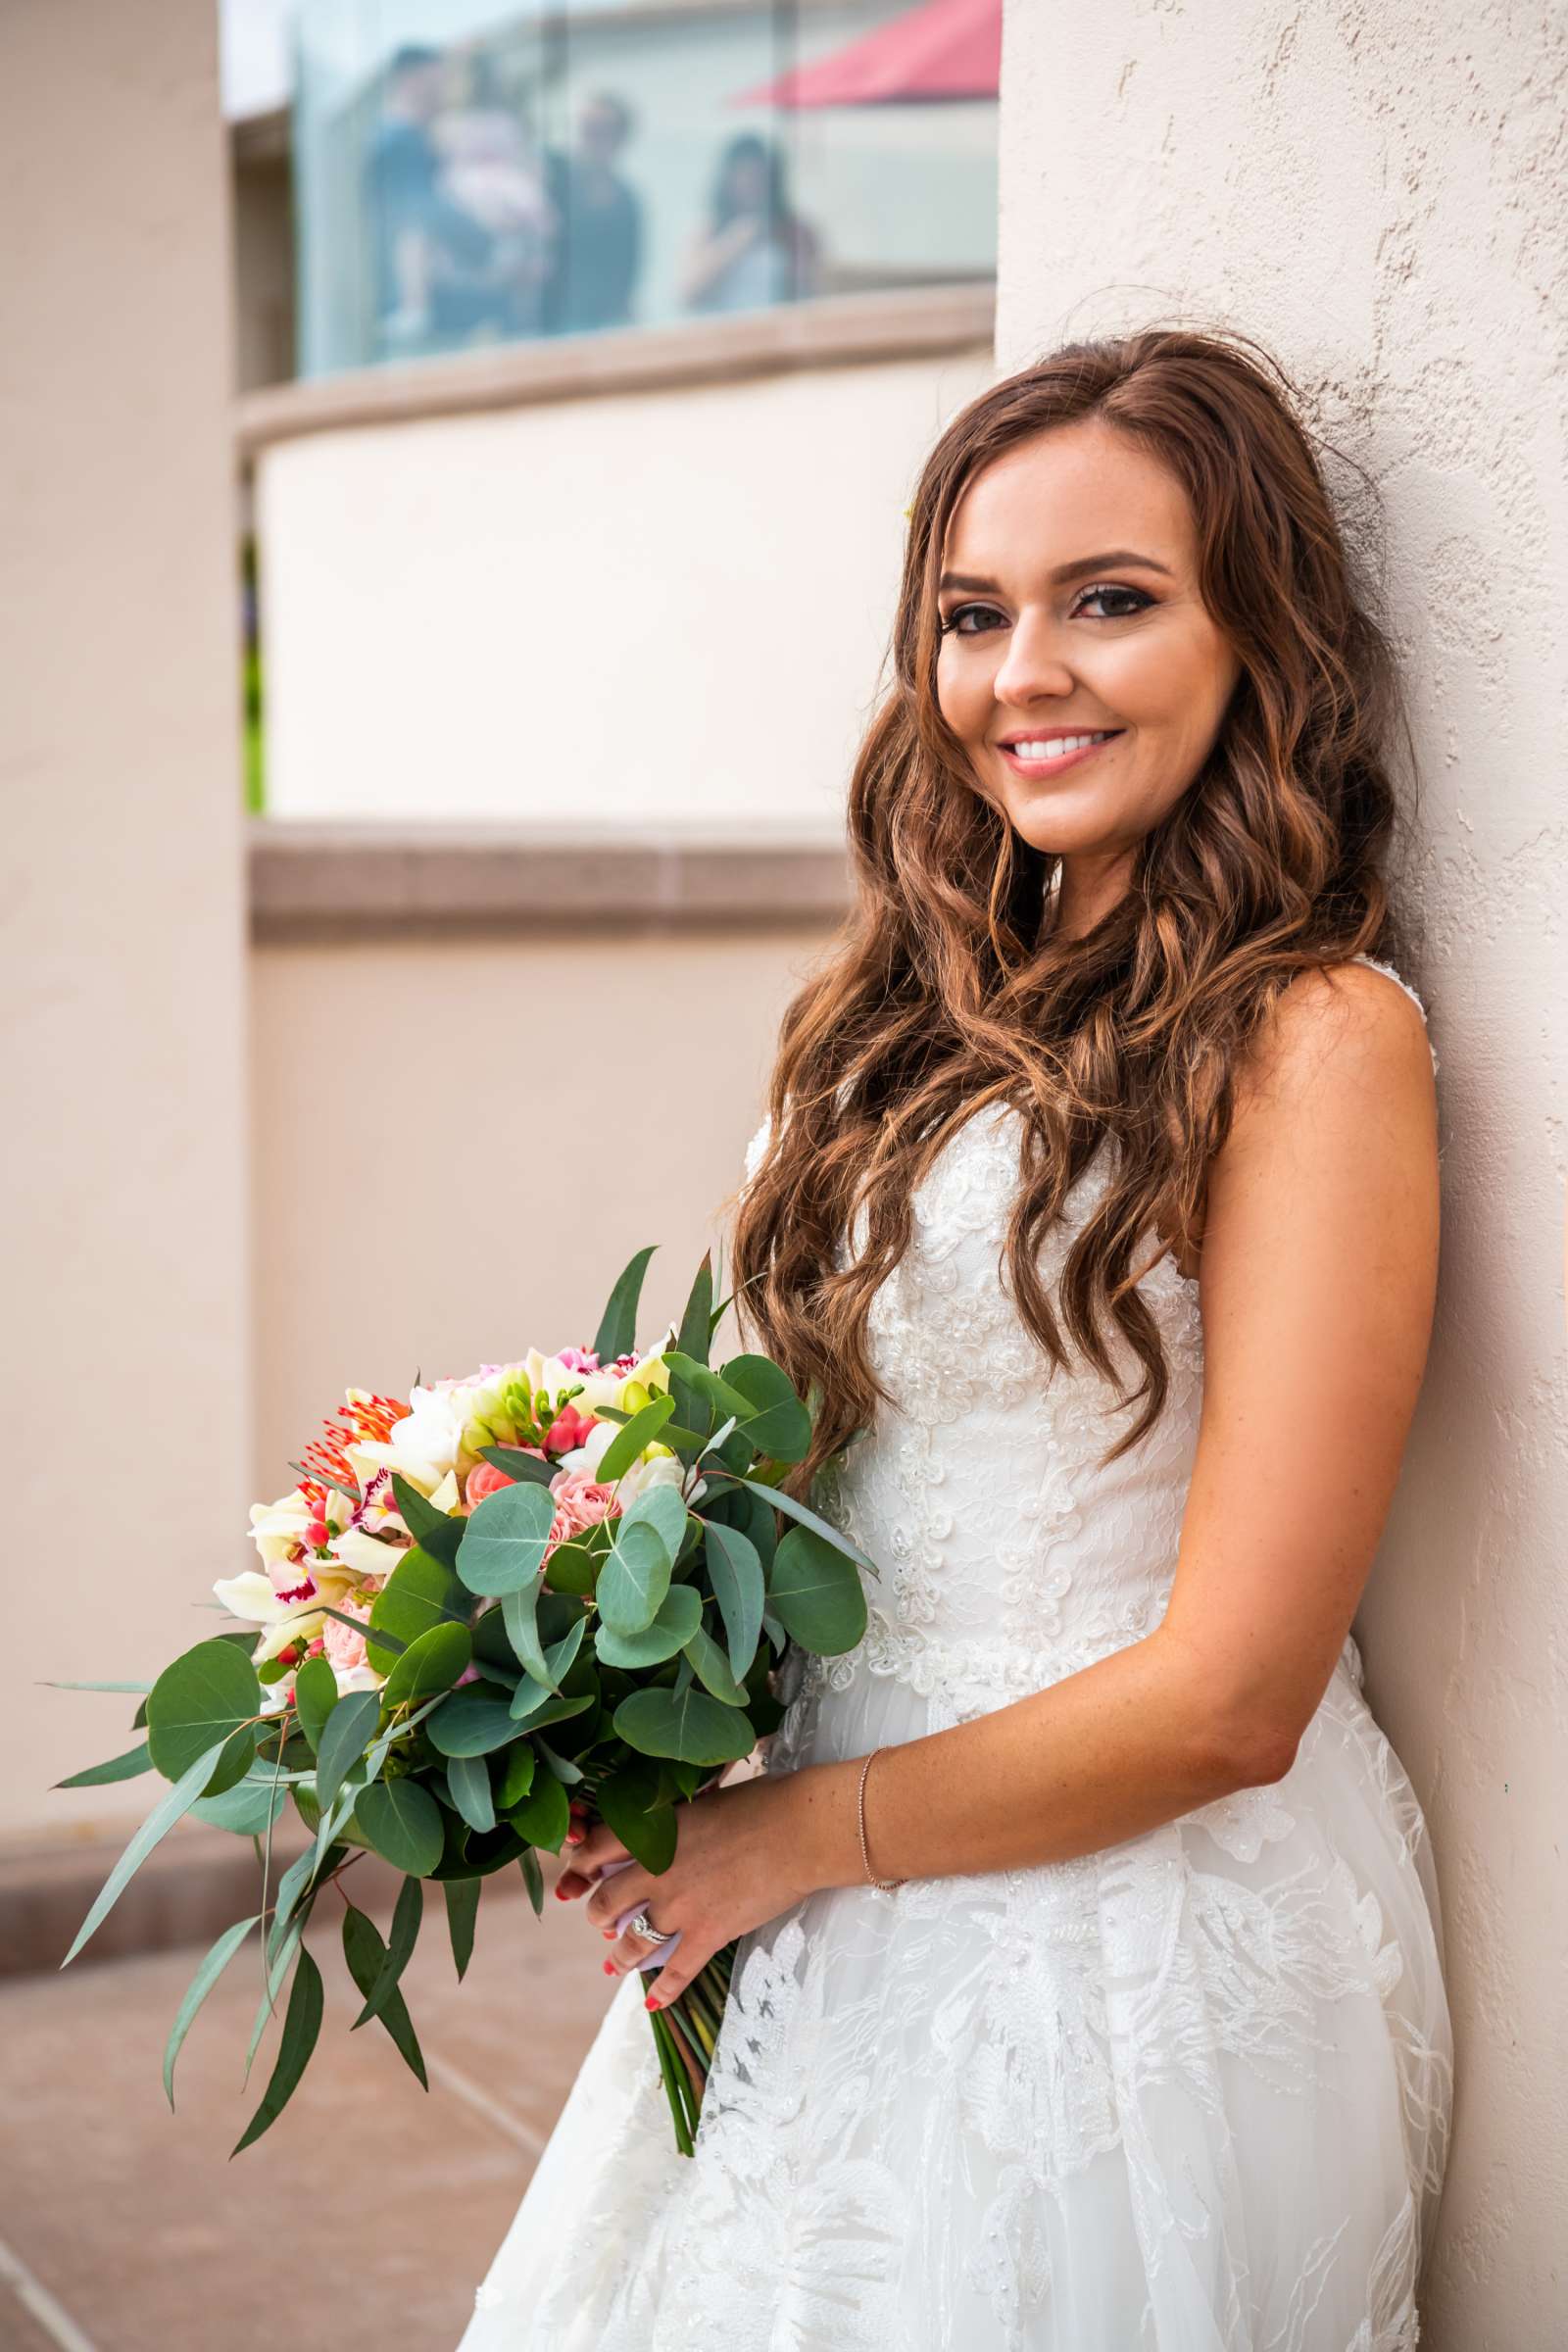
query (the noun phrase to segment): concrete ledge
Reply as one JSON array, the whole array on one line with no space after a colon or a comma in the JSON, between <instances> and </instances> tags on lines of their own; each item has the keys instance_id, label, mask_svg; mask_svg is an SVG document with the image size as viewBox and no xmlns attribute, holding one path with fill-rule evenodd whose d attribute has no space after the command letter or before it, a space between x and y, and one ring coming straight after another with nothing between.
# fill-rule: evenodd
<instances>
[{"instance_id":1,"label":"concrete ledge","mask_svg":"<svg viewBox=\"0 0 1568 2352\"><path fill-rule=\"evenodd\" d=\"M839 846L784 841L757 844L682 838L666 831L594 841L508 827L284 822L255 819L249 836L251 924L258 943L312 942L381 936L453 936L607 928L653 933L702 929L829 927L841 919L851 900L847 856Z\"/></svg>"},{"instance_id":2,"label":"concrete ledge","mask_svg":"<svg viewBox=\"0 0 1568 2352\"><path fill-rule=\"evenodd\" d=\"M827 296L756 313L652 327L628 327L501 346L419 362L395 364L258 390L241 398L235 409L236 447L242 458L300 435L511 408L526 404L679 388L809 368L867 364L994 344L996 292L992 281L968 281L946 286Z\"/></svg>"}]
</instances>

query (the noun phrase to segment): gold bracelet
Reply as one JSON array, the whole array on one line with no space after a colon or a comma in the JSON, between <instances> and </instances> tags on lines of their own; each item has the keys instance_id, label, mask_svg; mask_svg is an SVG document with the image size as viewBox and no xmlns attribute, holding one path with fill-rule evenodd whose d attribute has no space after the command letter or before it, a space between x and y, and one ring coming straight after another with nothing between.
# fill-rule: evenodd
<instances>
[{"instance_id":1,"label":"gold bracelet","mask_svg":"<svg viewBox=\"0 0 1568 2352\"><path fill-rule=\"evenodd\" d=\"M906 1883L904 1879L882 1880L875 1877L870 1863L865 1831L864 1794L866 1780L871 1763L882 1751L880 1747L871 1751L863 1761L858 1788L858 1822L859 1842L866 1883L878 1891L889 1892Z\"/></svg>"}]
</instances>

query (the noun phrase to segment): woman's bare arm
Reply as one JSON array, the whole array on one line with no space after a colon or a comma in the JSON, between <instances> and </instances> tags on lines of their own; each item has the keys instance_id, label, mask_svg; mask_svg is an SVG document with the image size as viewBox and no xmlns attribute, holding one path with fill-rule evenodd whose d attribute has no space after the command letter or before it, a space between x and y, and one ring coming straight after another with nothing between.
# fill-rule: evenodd
<instances>
[{"instance_id":1,"label":"woman's bare arm","mask_svg":"<svg viewBox=\"0 0 1568 2352\"><path fill-rule=\"evenodd\" d=\"M878 1877L939 1877L1060 1861L1115 1845L1239 1788L1282 1778L1328 1684L1380 1539L1423 1372L1434 1307L1439 1217L1435 1091L1421 1016L1388 977L1350 966L1296 981L1276 1008L1240 1082L1233 1130L1210 1172L1200 1286L1205 1332L1204 1402L1170 1600L1158 1630L1042 1692L879 1754L866 1784L867 1843ZM615 1933L616 1915L638 1903L682 1939L650 2001L673 1998L719 1947L820 1888L862 1881L856 1800L861 1758L721 1787L681 1808L675 1860L658 1877L637 1865L597 1886L597 1872L627 1853L605 1824L593 1827L558 1884L613 1941L607 1968L633 1966L641 1947Z\"/></svg>"}]
</instances>

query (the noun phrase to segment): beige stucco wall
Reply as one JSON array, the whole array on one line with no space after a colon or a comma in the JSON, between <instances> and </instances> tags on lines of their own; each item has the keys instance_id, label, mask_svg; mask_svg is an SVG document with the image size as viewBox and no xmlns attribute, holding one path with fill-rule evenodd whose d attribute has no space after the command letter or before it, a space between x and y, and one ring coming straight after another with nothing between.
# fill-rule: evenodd
<instances>
[{"instance_id":1,"label":"beige stucco wall","mask_svg":"<svg viewBox=\"0 0 1568 2352\"><path fill-rule=\"evenodd\" d=\"M644 1285L644 1340L678 1310L743 1170L744 1146L758 1124L780 1011L826 930L614 939L613 935L260 950L255 960L257 1494L282 1493L292 1482L285 1466L351 1383L404 1396L416 1371L435 1379L541 1348L589 1343L612 1283L637 1248L659 1244ZM354 1084L322 1085L332 1068L356 1072Z\"/></svg>"},{"instance_id":2,"label":"beige stucco wall","mask_svg":"<svg viewBox=\"0 0 1568 2352\"><path fill-rule=\"evenodd\" d=\"M1441 1059L1445 1231L1439 1328L1400 1494L1362 1618L1371 1694L1427 1805L1443 1885L1459 2055L1457 2136L1423 2338L1437 2352L1536 2352L1568 2337L1561 2233L1568 2174L1568 1913L1560 1816L1568 1770L1568 1413L1561 1289L1568 975L1560 916L1568 865L1561 737L1568 515L1561 387L1568 347L1562 187L1568 20L1550 9L1463 12L1442 0L1355 0L1318 11L1276 0L1218 10L1200 0L1132 0L1116 11L1065 12L1008 0L1004 68L999 360L1010 369L1063 336L1180 311L1257 333L1320 395L1330 435L1371 466L1388 503L1391 578L1426 780L1425 852L1414 885L1420 969Z\"/></svg>"},{"instance_id":3,"label":"beige stucco wall","mask_svg":"<svg viewBox=\"0 0 1568 2352\"><path fill-rule=\"evenodd\" d=\"M261 452L257 489L269 721L269 808L278 816L438 816L569 823L668 822L713 830L837 837L847 769L874 701L914 472L945 418L990 376L990 351L964 352L363 427L281 442Z\"/></svg>"},{"instance_id":4,"label":"beige stucco wall","mask_svg":"<svg viewBox=\"0 0 1568 2352\"><path fill-rule=\"evenodd\" d=\"M51 1795L49 1783L123 1746L129 1703L41 1690L32 1677L131 1677L199 1637L190 1601L230 1549L248 1487L243 950L224 171L211 0L127 9L118 0L12 0L5 12L0 100L8 250L0 269L0 340L5 375L0 463L0 751L7 831L1 942L6 1139L0 1164L10 1638L0 1837L48 1828L71 1834L146 1810L148 1783L93 1795Z\"/></svg>"}]
</instances>

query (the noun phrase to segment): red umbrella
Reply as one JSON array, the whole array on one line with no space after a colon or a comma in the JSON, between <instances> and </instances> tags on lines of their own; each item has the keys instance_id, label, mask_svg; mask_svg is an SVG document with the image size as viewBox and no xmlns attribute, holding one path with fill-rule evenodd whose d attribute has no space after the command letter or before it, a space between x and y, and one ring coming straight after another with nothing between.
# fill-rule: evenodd
<instances>
[{"instance_id":1,"label":"red umbrella","mask_svg":"<svg viewBox=\"0 0 1568 2352\"><path fill-rule=\"evenodd\" d=\"M999 95L1003 0L924 0L924 4L864 35L833 54L737 95L732 105L805 108L995 98Z\"/></svg>"}]
</instances>

